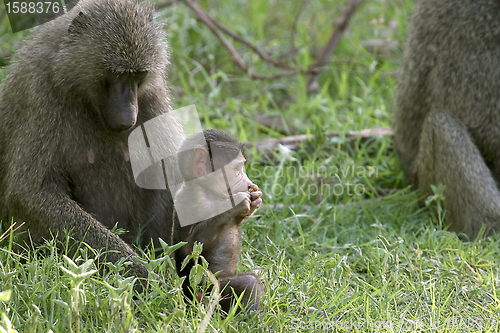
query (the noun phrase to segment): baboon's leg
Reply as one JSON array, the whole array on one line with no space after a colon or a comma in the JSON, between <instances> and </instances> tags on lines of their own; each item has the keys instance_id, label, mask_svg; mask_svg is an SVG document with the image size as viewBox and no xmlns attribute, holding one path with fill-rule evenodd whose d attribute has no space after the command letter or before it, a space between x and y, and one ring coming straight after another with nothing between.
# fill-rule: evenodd
<instances>
[{"instance_id":1,"label":"baboon's leg","mask_svg":"<svg viewBox=\"0 0 500 333\"><path fill-rule=\"evenodd\" d=\"M230 277L220 278L220 287L222 287L220 304L222 309L227 313L229 313L231 305L234 300L233 293L239 296L239 295L243 294L241 301L241 305L249 312L261 310L261 299L264 294L264 288L259 278L250 272L246 272Z\"/></svg>"},{"instance_id":2,"label":"baboon's leg","mask_svg":"<svg viewBox=\"0 0 500 333\"><path fill-rule=\"evenodd\" d=\"M500 193L487 165L464 125L453 116L443 113L434 112L428 115L424 123L420 144L417 169L418 179L418 186L423 189L425 194L432 194L430 184L446 184L444 208L449 211L449 221L453 230L462 231L472 239L476 237L482 225L486 224L486 234L497 228L500 221Z\"/></svg>"}]
</instances>

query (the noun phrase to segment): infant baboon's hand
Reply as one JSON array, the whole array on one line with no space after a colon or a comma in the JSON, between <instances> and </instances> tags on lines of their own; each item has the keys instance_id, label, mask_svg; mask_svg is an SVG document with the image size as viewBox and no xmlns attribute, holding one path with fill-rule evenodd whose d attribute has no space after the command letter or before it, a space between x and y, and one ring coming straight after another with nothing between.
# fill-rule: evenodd
<instances>
[{"instance_id":1,"label":"infant baboon's hand","mask_svg":"<svg viewBox=\"0 0 500 333\"><path fill-rule=\"evenodd\" d=\"M241 216L248 216L249 213L250 215L251 207L251 193L247 192L239 192L235 194L234 194L233 198L235 203L237 203L235 208L236 210L236 215Z\"/></svg>"},{"instance_id":2,"label":"infant baboon's hand","mask_svg":"<svg viewBox=\"0 0 500 333\"><path fill-rule=\"evenodd\" d=\"M250 195L251 202L250 206L250 213L246 216L251 216L260 206L262 202L262 192L258 190L258 186L256 184L252 184L250 187L251 190Z\"/></svg>"}]
</instances>

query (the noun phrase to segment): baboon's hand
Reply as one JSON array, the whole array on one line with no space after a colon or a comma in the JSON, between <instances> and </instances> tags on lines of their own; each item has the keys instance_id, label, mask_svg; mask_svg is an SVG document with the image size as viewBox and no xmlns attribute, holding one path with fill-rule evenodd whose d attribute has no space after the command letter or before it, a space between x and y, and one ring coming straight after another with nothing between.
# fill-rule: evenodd
<instances>
[{"instance_id":1,"label":"baboon's hand","mask_svg":"<svg viewBox=\"0 0 500 333\"><path fill-rule=\"evenodd\" d=\"M253 184L248 187L253 191L251 192L250 193L250 201L251 199L250 208L250 213L246 216L251 216L258 209L262 203L262 192L260 191L258 186L254 184Z\"/></svg>"},{"instance_id":2,"label":"baboon's hand","mask_svg":"<svg viewBox=\"0 0 500 333\"><path fill-rule=\"evenodd\" d=\"M234 201L236 202L240 202L235 206L236 216L248 216L249 213L250 215L251 209L251 193L244 191L246 192L239 192L234 195Z\"/></svg>"},{"instance_id":3,"label":"baboon's hand","mask_svg":"<svg viewBox=\"0 0 500 333\"><path fill-rule=\"evenodd\" d=\"M253 184L249 187L253 190L250 193L251 204L250 213L246 216L251 216L260 206L262 202L262 192L258 190L258 186L254 184Z\"/></svg>"}]
</instances>

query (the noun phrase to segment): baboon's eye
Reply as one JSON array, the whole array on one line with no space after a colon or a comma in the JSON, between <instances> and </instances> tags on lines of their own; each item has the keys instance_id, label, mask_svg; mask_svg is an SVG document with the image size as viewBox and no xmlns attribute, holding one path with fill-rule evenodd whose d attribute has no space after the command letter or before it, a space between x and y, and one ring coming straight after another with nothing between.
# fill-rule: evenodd
<instances>
[{"instance_id":1,"label":"baboon's eye","mask_svg":"<svg viewBox=\"0 0 500 333\"><path fill-rule=\"evenodd\" d=\"M111 82L111 81L107 79L103 81L102 82L102 87L103 91L108 91L110 90Z\"/></svg>"},{"instance_id":2,"label":"baboon's eye","mask_svg":"<svg viewBox=\"0 0 500 333\"><path fill-rule=\"evenodd\" d=\"M238 176L242 171L243 169L243 164L239 163L241 164L237 164L234 168L234 170Z\"/></svg>"}]
</instances>

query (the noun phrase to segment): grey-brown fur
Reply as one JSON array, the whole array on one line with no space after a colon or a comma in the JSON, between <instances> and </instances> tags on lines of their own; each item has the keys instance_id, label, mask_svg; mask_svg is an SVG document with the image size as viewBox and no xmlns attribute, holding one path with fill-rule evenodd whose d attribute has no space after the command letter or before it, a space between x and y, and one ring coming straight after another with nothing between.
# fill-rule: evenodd
<instances>
[{"instance_id":1,"label":"grey-brown fur","mask_svg":"<svg viewBox=\"0 0 500 333\"><path fill-rule=\"evenodd\" d=\"M422 190L425 195L431 194L430 184L445 184L445 207L449 212L449 221L454 230L461 231L473 239L484 224L487 234L498 229L500 220L500 194L497 187L500 176L500 0L419 0L416 5L409 29L408 39L405 50L405 59L396 92L395 120L394 124L396 145L409 181Z\"/></svg>"},{"instance_id":2,"label":"grey-brown fur","mask_svg":"<svg viewBox=\"0 0 500 333\"><path fill-rule=\"evenodd\" d=\"M171 111L170 100L165 77L168 55L162 26L154 20L152 9L129 0L84 0L77 4L70 12L40 27L18 52L6 78L0 87L0 195L0 217L5 221L13 217L17 223L25 222L25 234L20 241L30 238L37 244L54 234L61 238L67 229L77 241L82 240L97 250L108 250L107 260L114 262L125 256L134 263L129 274L144 278L148 276L147 268L136 260L136 254L129 244L138 238L143 246L160 237L167 240L173 207L172 200L168 192L142 189L135 184L128 155L127 137L133 128L158 115ZM129 97L132 104L137 102L138 113L136 122L129 119L125 126L136 125L127 130L109 129L105 106L115 107L112 102L101 99L107 89L103 79L117 75L126 76L144 72L148 72L137 87L137 96ZM170 150L174 154L183 132L179 124L172 120ZM129 232L119 237L107 231L116 224Z\"/></svg>"}]
</instances>

